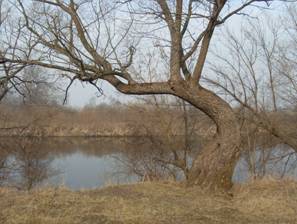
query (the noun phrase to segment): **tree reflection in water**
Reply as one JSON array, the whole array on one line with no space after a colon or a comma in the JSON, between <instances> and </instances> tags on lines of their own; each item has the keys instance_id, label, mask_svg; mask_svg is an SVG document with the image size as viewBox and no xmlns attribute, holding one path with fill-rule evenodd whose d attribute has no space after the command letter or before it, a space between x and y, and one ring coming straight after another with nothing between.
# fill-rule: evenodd
<instances>
[{"instance_id":1,"label":"tree reflection in water","mask_svg":"<svg viewBox=\"0 0 297 224\"><path fill-rule=\"evenodd\" d=\"M172 180L183 180L187 178L187 170L191 165L191 154L199 153L199 150L190 149L191 153L187 159L184 166L176 164L175 153L181 154L185 151L184 142L182 141L178 144L173 145L169 142L164 142L154 139L154 141L150 140L150 144L146 144L145 148L138 140L136 145L134 141L134 147L117 155L116 153L115 157L118 162L118 173L124 175L129 176L133 175L137 177L139 181ZM259 141L252 150L243 150L240 158L234 171L233 180L235 182L244 182L251 179L260 179L269 176L276 178L297 178L297 152L285 145L270 141L269 145ZM199 143L196 142L193 148L199 148ZM175 143L178 142L175 138ZM137 145L142 147L135 147Z\"/></svg>"},{"instance_id":2,"label":"tree reflection in water","mask_svg":"<svg viewBox=\"0 0 297 224\"><path fill-rule=\"evenodd\" d=\"M35 187L51 184L56 185L58 182L51 181L52 177L61 174L55 161L59 160L67 166L67 172L73 172L67 176L78 179L70 180L66 186L75 189L95 187L102 186L111 180L117 180L112 183L122 183L133 180L144 181L169 180L183 180L186 176L186 169L182 169L174 165L175 159L175 153L183 153L184 142L182 140L179 145L175 139L175 145L159 139L131 138L14 138L0 138L0 186L11 187L23 190L29 190ZM272 175L279 178L292 177L296 178L297 174L296 162L297 160L296 152L289 148L277 144L253 150L244 151L235 171L233 180L236 182L241 182L245 181L249 178L261 178L268 175ZM189 161L186 165L191 166L191 154L189 154ZM77 155L84 159L84 163L75 156L70 155ZM195 143L192 148L199 148L199 144ZM110 171L107 176L101 175ZM70 182L80 185L71 185ZM68 162L73 159L70 166ZM78 174L84 177L82 178L77 176ZM199 151L193 152L191 153L199 153Z\"/></svg>"},{"instance_id":3,"label":"tree reflection in water","mask_svg":"<svg viewBox=\"0 0 297 224\"><path fill-rule=\"evenodd\" d=\"M1 150L0 169L0 184L5 186L14 187L18 189L26 190L30 190L36 186L40 184L45 180L57 173L51 166L51 163L53 159L46 150L36 147L41 139L37 138L22 138L15 141L14 143L10 142L0 143Z\"/></svg>"}]
</instances>

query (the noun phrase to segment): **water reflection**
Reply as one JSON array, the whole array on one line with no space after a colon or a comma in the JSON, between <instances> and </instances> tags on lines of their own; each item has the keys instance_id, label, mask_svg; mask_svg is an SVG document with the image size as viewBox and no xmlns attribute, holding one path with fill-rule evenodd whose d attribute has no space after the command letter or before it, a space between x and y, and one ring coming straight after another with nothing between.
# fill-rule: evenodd
<instances>
[{"instance_id":1,"label":"water reflection","mask_svg":"<svg viewBox=\"0 0 297 224\"><path fill-rule=\"evenodd\" d=\"M142 138L29 138L0 138L0 186L7 186L19 189L29 190L35 187L47 185L64 185L72 189L93 188L109 184L151 180L169 179L180 180L186 178L186 170L191 164L191 158L200 151L191 151L184 166L173 163L176 157L183 158L184 148L184 142L174 139L174 143L164 142L161 140L152 142L150 139ZM244 152L235 170L233 178L234 182L241 182L251 178L260 178L266 175L272 175L281 178L288 176L295 177L297 176L296 162L297 158L295 151L282 145L276 145L276 146L263 149L258 148L255 152L251 153ZM200 144L196 143L192 147L199 149Z\"/></svg>"},{"instance_id":2,"label":"water reflection","mask_svg":"<svg viewBox=\"0 0 297 224\"><path fill-rule=\"evenodd\" d=\"M22 189L29 190L36 186L53 185L64 185L73 189L91 188L100 186L111 183L122 183L134 179L131 177L123 179L122 177L114 175L115 160L114 155L120 152L126 150L128 145L125 139L97 138L21 138L14 139L10 138L1 138L0 147L0 179L0 185L5 186L14 187L18 189Z\"/></svg>"},{"instance_id":3,"label":"water reflection","mask_svg":"<svg viewBox=\"0 0 297 224\"><path fill-rule=\"evenodd\" d=\"M52 166L59 170L60 174L53 177L46 181L52 185L64 185L73 189L87 189L107 185L109 184L131 182L135 180L131 177L121 177L120 175L116 175L115 166L116 168L116 162L113 158L114 154L109 155L97 156L91 156L84 153L76 150L75 152L58 158L53 161Z\"/></svg>"},{"instance_id":4,"label":"water reflection","mask_svg":"<svg viewBox=\"0 0 297 224\"><path fill-rule=\"evenodd\" d=\"M252 153L245 153L244 152L235 169L233 178L234 182L243 182L249 179L260 179L266 176L272 176L279 179L287 177L292 178L297 178L297 155L295 151L289 147L281 144L277 144L276 146L267 148L258 148Z\"/></svg>"},{"instance_id":5,"label":"water reflection","mask_svg":"<svg viewBox=\"0 0 297 224\"><path fill-rule=\"evenodd\" d=\"M50 177L55 174L54 170L51 165L53 158L47 151L41 150L37 150L33 147L36 143L36 139L31 139L27 138L20 141L17 140L12 142L11 140L5 141L1 141L0 148L1 146L1 161L2 161L0 169L2 180L1 184L11 186L20 189L24 189L29 190Z\"/></svg>"}]
</instances>

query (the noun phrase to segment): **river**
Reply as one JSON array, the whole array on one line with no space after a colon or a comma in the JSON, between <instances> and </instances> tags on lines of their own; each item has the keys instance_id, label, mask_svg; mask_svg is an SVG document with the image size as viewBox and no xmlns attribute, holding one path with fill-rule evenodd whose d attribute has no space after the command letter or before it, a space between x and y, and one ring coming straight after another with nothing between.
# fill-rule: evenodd
<instances>
[{"instance_id":1,"label":"river","mask_svg":"<svg viewBox=\"0 0 297 224\"><path fill-rule=\"evenodd\" d=\"M91 138L75 137L63 138L59 138L0 138L0 185L20 189L30 189L38 187L51 186L64 186L74 190L89 189L115 184L124 183L130 183L147 180L150 178L172 178L179 180L183 179L183 172L172 166L164 166L162 161L169 160L173 151L182 152L183 147L183 143L175 138L174 142L158 141L147 138ZM259 176L272 175L278 177L297 177L296 160L296 155L293 150L283 146L277 145L276 147L263 150L259 150L253 153L244 153L238 163L234 172L233 179L234 182L243 182L252 177ZM193 151L188 154L189 167L191 162L191 157L199 152ZM199 148L199 143L194 143L192 147Z\"/></svg>"}]
</instances>

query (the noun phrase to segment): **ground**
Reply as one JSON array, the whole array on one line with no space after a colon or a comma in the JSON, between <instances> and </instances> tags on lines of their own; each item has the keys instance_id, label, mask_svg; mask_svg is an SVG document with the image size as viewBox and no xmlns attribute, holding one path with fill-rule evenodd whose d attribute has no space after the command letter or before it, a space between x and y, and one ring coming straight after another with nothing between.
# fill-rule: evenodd
<instances>
[{"instance_id":1,"label":"ground","mask_svg":"<svg viewBox=\"0 0 297 224\"><path fill-rule=\"evenodd\" d=\"M156 223L193 224L204 223L208 224L217 223L239 224L244 223L284 223L297 223L297 183L292 181L263 180L235 187L230 194L224 194L217 192L209 192L198 187L186 188L175 183L160 183L150 182L128 185L110 186L95 190L71 191L65 188L51 188L34 190L30 192L17 191L0 187L0 223L8 224L92 224L111 223L115 224L126 223L152 224Z\"/></svg>"}]
</instances>

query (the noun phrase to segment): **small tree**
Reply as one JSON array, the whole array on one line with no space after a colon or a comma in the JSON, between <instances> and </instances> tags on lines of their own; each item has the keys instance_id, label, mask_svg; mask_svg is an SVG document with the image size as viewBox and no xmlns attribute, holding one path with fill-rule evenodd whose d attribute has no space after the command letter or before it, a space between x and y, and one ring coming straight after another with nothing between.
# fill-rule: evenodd
<instances>
[{"instance_id":1,"label":"small tree","mask_svg":"<svg viewBox=\"0 0 297 224\"><path fill-rule=\"evenodd\" d=\"M191 161L194 156L198 154L199 149L198 145L202 145L202 138L211 137L211 133L207 132L203 129L203 133L200 132L202 128L207 127L211 123L207 117L193 108L184 101L178 98L165 96L159 97L152 95L153 96L140 98L140 103L131 105L130 108L135 111L138 111L144 115L146 120L133 120L136 125L136 134L141 130L145 134L145 138L150 144L151 152L141 152L139 158L144 157L150 157L151 166L160 166L164 168L168 171L176 175L176 171L182 172L186 180L189 178L189 171L191 167ZM138 165L137 162L132 161L133 157L129 157L132 163Z\"/></svg>"}]
</instances>

